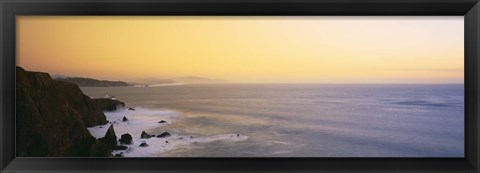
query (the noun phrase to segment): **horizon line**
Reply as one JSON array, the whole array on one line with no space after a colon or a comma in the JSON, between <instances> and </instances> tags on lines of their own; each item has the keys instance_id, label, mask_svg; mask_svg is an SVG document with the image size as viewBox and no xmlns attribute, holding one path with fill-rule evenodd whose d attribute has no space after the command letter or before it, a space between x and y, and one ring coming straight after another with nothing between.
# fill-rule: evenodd
<instances>
[{"instance_id":1,"label":"horizon line","mask_svg":"<svg viewBox=\"0 0 480 173\"><path fill-rule=\"evenodd\" d=\"M227 85L244 84L248 85L249 84L255 85L256 84L286 84L290 85L301 84L309 84L314 85L318 84L331 85L340 85L338 84L345 85L464 85L464 83L445 83L447 82L439 83L372 83L344 83L338 82L340 83L326 82L291 82L293 83L281 82L276 83L274 82L235 82L215 83L184 83L176 82L174 83L158 83L161 84L172 84L193 85ZM125 83L133 84L133 82L127 82ZM148 85L158 85L156 84L145 84Z\"/></svg>"},{"instance_id":2,"label":"horizon line","mask_svg":"<svg viewBox=\"0 0 480 173\"><path fill-rule=\"evenodd\" d=\"M214 80L222 80L227 81L222 83L184 83L187 84L204 84L202 85L209 84L334 84L357 85L362 84L369 85L422 85L420 84L427 85L463 85L465 84L464 80L463 82L426 82L422 83L412 82L360 82L232 82L228 80L215 78L195 76L189 75L191 76L181 76L184 77L197 77L209 79ZM42 71L33 70L30 72L40 72L49 74L52 78L55 76L62 76L70 78L88 78L97 80L108 81L116 81L125 82L129 84L139 84L139 81L135 82L131 81L133 79L120 80L104 79L100 79L96 77L84 76L71 76L60 74L54 74L50 72L46 72ZM27 71L31 71L24 67L16 65L16 67L20 67ZM161 78L164 79L173 79L171 78ZM149 85L156 85L154 84L146 84ZM181 77L176 77L179 78Z\"/></svg>"}]
</instances>

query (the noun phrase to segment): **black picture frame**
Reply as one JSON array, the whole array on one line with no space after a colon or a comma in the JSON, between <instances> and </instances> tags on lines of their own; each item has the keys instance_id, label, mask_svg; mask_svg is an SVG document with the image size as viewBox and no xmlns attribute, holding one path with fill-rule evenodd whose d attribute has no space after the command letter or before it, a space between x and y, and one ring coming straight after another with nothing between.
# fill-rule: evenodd
<instances>
[{"instance_id":1,"label":"black picture frame","mask_svg":"<svg viewBox=\"0 0 480 173\"><path fill-rule=\"evenodd\" d=\"M0 171L7 172L108 172L116 171L131 172L310 172L350 172L354 171L363 172L478 172L480 165L479 124L478 111L480 95L479 91L480 50L480 7L479 0L274 0L130 0L62 0L0 0L0 9L1 43L0 48L1 56L0 61L1 67L0 74L1 78L0 117ZM263 16L268 15L293 16L328 15L342 16L351 15L374 16L378 15L395 16L445 16L449 15L464 16L465 30L465 53L465 158L15 158L15 26L15 17L19 15L205 15L209 16L214 15L222 16L229 15Z\"/></svg>"}]
</instances>

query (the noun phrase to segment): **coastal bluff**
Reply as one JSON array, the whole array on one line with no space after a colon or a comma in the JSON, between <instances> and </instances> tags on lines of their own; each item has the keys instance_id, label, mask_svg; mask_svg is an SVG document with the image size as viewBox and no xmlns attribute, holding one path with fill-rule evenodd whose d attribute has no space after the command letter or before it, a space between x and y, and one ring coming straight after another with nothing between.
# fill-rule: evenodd
<instances>
[{"instance_id":1,"label":"coastal bluff","mask_svg":"<svg viewBox=\"0 0 480 173\"><path fill-rule=\"evenodd\" d=\"M83 94L78 86L71 83L53 80L49 74L40 72L29 72L20 67L16 67L16 147L17 157L87 157L91 156L104 157L111 156L110 147L93 137L86 128L100 125L104 125L108 123L103 111L113 110L119 104L124 107L124 103L112 100L111 104L108 100L96 101Z\"/></svg>"},{"instance_id":2,"label":"coastal bluff","mask_svg":"<svg viewBox=\"0 0 480 173\"><path fill-rule=\"evenodd\" d=\"M132 85L122 81L117 81L99 80L90 78L74 77L65 77L63 78L54 78L54 80L62 81L67 82L73 83L80 87L123 87L132 86Z\"/></svg>"},{"instance_id":3,"label":"coastal bluff","mask_svg":"<svg viewBox=\"0 0 480 173\"><path fill-rule=\"evenodd\" d=\"M114 100L106 98L97 98L93 100L96 106L98 106L101 110L110 112L118 110L119 107L125 107L125 103L122 102L117 100Z\"/></svg>"}]
</instances>

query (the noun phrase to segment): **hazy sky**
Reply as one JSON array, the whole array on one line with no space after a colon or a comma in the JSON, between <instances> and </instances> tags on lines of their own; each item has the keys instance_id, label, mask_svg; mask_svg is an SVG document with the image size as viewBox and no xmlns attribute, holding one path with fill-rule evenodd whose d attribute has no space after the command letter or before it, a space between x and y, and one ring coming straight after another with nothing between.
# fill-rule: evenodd
<instances>
[{"instance_id":1,"label":"hazy sky","mask_svg":"<svg viewBox=\"0 0 480 173\"><path fill-rule=\"evenodd\" d=\"M31 16L17 17L17 65L32 71L42 71L55 74L113 80L132 80L136 78L164 78L184 76L194 76L223 79L232 82L305 83L463 83L464 33L463 16L455 17L266 17L171 17L164 16L138 17L109 17L51 16L47 17Z\"/></svg>"}]
</instances>

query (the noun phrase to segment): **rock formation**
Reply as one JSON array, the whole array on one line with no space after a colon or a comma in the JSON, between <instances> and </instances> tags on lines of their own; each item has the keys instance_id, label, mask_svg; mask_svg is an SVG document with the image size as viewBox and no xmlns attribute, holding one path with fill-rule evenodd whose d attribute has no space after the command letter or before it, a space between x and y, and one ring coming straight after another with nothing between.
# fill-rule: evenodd
<instances>
[{"instance_id":1,"label":"rock formation","mask_svg":"<svg viewBox=\"0 0 480 173\"><path fill-rule=\"evenodd\" d=\"M163 138L171 136L171 134L167 132L165 132L159 135L157 135L157 138Z\"/></svg>"},{"instance_id":2,"label":"rock formation","mask_svg":"<svg viewBox=\"0 0 480 173\"><path fill-rule=\"evenodd\" d=\"M146 142L142 142L139 146L142 147L148 147L149 146Z\"/></svg>"},{"instance_id":3,"label":"rock formation","mask_svg":"<svg viewBox=\"0 0 480 173\"><path fill-rule=\"evenodd\" d=\"M119 108L122 108L126 105L122 102L117 100L114 100L106 98L99 98L97 99L93 99L93 100L95 103L101 110L111 112L111 111L115 111Z\"/></svg>"},{"instance_id":4,"label":"rock formation","mask_svg":"<svg viewBox=\"0 0 480 173\"><path fill-rule=\"evenodd\" d=\"M72 77L65 77L61 78L55 78L55 80L72 83L77 85L81 87L117 87L132 86L132 85L122 81L115 81L99 80L90 78Z\"/></svg>"},{"instance_id":5,"label":"rock formation","mask_svg":"<svg viewBox=\"0 0 480 173\"><path fill-rule=\"evenodd\" d=\"M52 80L49 74L38 72L29 72L17 66L16 71L16 125L17 129L16 134L16 140L17 157L75 157L98 156L109 156L111 155L107 145L93 137L86 128L99 125L105 125L107 121L102 109L91 99L82 92L79 87L71 83Z\"/></svg>"},{"instance_id":6,"label":"rock formation","mask_svg":"<svg viewBox=\"0 0 480 173\"><path fill-rule=\"evenodd\" d=\"M109 146L113 146L117 145L117 137L114 130L113 125L110 125L110 126L107 131L105 135L105 137L99 139L100 141Z\"/></svg>"},{"instance_id":7,"label":"rock formation","mask_svg":"<svg viewBox=\"0 0 480 173\"><path fill-rule=\"evenodd\" d=\"M126 134L121 135L121 138L119 140L120 143L125 144L132 144L132 136L130 134L126 133Z\"/></svg>"},{"instance_id":8,"label":"rock formation","mask_svg":"<svg viewBox=\"0 0 480 173\"><path fill-rule=\"evenodd\" d=\"M150 135L144 131L142 131L141 135L141 139L147 138L151 138L151 135Z\"/></svg>"}]
</instances>

